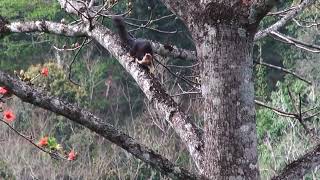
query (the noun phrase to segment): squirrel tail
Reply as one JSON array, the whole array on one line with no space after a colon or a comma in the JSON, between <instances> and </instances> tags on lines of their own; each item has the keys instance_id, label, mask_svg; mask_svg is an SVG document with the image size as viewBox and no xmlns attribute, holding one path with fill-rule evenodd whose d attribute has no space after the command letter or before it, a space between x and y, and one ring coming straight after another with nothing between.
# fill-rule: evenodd
<instances>
[{"instance_id":1,"label":"squirrel tail","mask_svg":"<svg viewBox=\"0 0 320 180\"><path fill-rule=\"evenodd\" d=\"M121 42L124 44L130 46L128 47L132 47L134 42L134 40L128 32L126 28L126 27L123 17L119 15L115 15L117 16L113 16L112 19L113 24L118 31L118 33L120 37Z\"/></svg>"}]
</instances>

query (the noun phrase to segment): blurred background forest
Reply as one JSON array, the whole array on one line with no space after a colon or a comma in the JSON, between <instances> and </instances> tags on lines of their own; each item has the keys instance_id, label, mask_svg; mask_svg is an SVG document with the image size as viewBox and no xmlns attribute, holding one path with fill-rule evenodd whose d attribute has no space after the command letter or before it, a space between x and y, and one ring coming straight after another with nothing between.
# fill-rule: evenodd
<instances>
[{"instance_id":1,"label":"blurred background forest","mask_svg":"<svg viewBox=\"0 0 320 180\"><path fill-rule=\"evenodd\" d=\"M71 70L71 76L74 81L79 82L81 86L75 85L68 80L69 66L75 55L75 51L63 51L63 47L71 48L73 44L81 43L83 39L70 38L40 33L16 34L0 38L0 69L9 72L24 70L29 75L35 75L44 66L49 67L49 78L38 78L34 85L49 90L52 94L78 104L121 129L144 144L158 151L172 161L188 169L195 169L194 165L187 152L168 124L162 120L152 108L134 81L108 52L94 42L86 45L75 60ZM68 149L74 148L80 155L75 162L56 160L40 151L10 130L4 125L0 123L0 179L162 179L166 177L121 149L86 129L52 113L21 102L19 99L15 98L10 104L17 116L14 127L25 134L31 135L37 139L45 135L53 136ZM287 73L257 64L254 65L254 75L256 99L287 112L293 112L300 94L304 111L319 106L320 53L307 52L287 44L281 43L269 37L256 43L254 50L254 60L271 64L288 69L311 81L312 85L302 81ZM257 106L256 111L259 147L259 162L262 179L270 179L283 165L296 158L314 145L299 122L289 118L280 116L268 109ZM138 24L147 22L139 20L157 19L164 16L168 17L152 23L152 28L168 31L178 31L173 34L159 32L144 28L129 27L134 35L187 49L194 50L192 39L181 21L173 15L158 1L121 0L113 9L115 15L132 8L126 21ZM0 13L7 17L9 21L38 20L50 20L59 22L63 18L68 22L73 22L73 17L64 13L55 0L0 0ZM156 75L192 120L201 126L201 96L197 94L181 95L181 90L188 87L181 80L172 75L160 65L156 65ZM160 59L173 73L196 80L198 79L198 62L167 58ZM320 26L304 28L292 21L282 32L310 43L320 44ZM318 9L314 7L306 10L299 18L311 22L320 22ZM319 129L319 118L315 116L305 122L310 129ZM262 27L266 27L278 19L269 15L262 23ZM289 0L273 11L282 10L296 2ZM320 174L315 169L306 179L320 179ZM106 26L112 28L111 20L106 18L102 21Z\"/></svg>"}]
</instances>

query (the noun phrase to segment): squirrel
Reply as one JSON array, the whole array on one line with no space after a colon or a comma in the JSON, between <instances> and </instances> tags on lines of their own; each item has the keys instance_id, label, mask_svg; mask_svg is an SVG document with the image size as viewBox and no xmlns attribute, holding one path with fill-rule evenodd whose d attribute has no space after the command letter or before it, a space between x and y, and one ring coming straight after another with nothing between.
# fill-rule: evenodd
<instances>
[{"instance_id":1,"label":"squirrel","mask_svg":"<svg viewBox=\"0 0 320 180\"><path fill-rule=\"evenodd\" d=\"M154 69L153 60L153 52L152 47L150 42L144 39L136 39L130 34L127 31L123 17L118 15L119 16L113 16L112 21L113 21L113 25L117 28L120 39L122 43L129 51L129 55L135 59L137 63L148 69L149 69L152 73Z\"/></svg>"}]
</instances>

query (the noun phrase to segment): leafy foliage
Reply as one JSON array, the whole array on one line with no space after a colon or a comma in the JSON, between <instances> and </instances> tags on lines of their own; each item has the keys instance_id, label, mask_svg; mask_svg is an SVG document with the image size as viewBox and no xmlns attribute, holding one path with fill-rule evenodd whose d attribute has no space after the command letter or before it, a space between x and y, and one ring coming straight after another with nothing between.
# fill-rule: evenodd
<instances>
[{"instance_id":1,"label":"leafy foliage","mask_svg":"<svg viewBox=\"0 0 320 180\"><path fill-rule=\"evenodd\" d=\"M60 97L70 102L75 102L80 103L84 102L85 99L87 95L84 88L78 86L73 84L68 80L67 76L61 67L54 63L46 63L43 65L32 65L26 72L27 75L31 77L35 77L41 71L42 67L47 67L49 70L49 76L46 78L38 78L33 82L35 86L39 86L44 88L48 90L52 95Z\"/></svg>"}]
</instances>

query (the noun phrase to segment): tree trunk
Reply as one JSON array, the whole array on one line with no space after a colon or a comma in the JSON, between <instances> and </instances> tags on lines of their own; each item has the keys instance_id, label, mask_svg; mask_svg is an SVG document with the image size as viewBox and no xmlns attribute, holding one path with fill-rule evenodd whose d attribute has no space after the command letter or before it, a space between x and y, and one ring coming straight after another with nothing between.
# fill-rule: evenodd
<instances>
[{"instance_id":1,"label":"tree trunk","mask_svg":"<svg viewBox=\"0 0 320 180\"><path fill-rule=\"evenodd\" d=\"M235 26L218 24L213 26L203 26L197 30L196 44L198 56L201 61L202 67L201 75L202 81L202 94L204 98L204 137L205 143L203 168L203 174L212 179L259 179L259 173L257 161L257 139L255 118L254 93L252 74L253 63L252 58L253 35L241 28Z\"/></svg>"}]
</instances>

